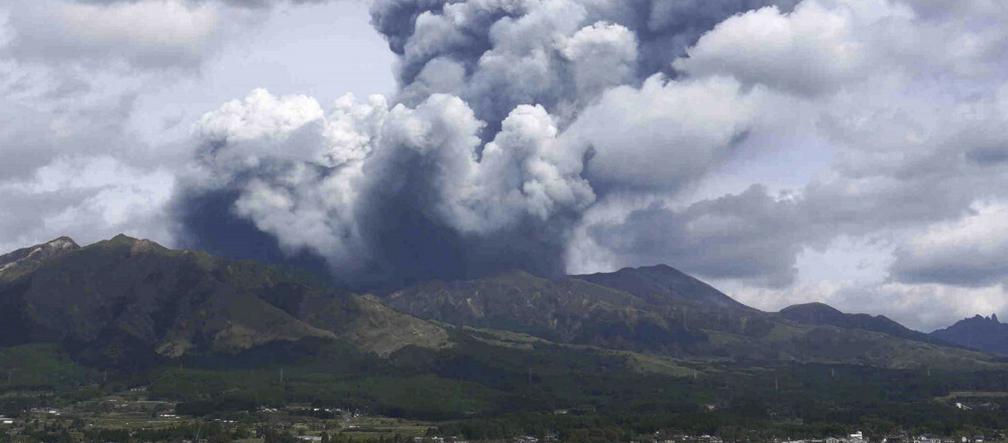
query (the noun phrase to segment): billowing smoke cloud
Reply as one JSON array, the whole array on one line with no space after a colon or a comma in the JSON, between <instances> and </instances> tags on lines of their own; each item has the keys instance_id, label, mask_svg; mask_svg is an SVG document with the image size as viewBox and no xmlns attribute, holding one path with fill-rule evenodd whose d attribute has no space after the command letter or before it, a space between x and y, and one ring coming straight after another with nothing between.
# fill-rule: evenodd
<instances>
[{"instance_id":1,"label":"billowing smoke cloud","mask_svg":"<svg viewBox=\"0 0 1008 443\"><path fill-rule=\"evenodd\" d=\"M752 124L759 92L743 91L743 85L732 78L677 79L671 65L700 34L728 16L767 3L737 0L675 3L659 1L483 0L470 2L379 0L372 7L373 22L399 57L398 76L401 88L395 97L344 98L327 110L309 96L277 97L261 89L205 115L195 128L200 148L197 164L177 200L182 240L226 254L262 258L317 256L325 260L338 278L351 285L369 287L432 278L458 278L518 267L549 276L562 273L572 231L595 201L617 194L673 194L727 159Z\"/></svg>"},{"instance_id":2,"label":"billowing smoke cloud","mask_svg":"<svg viewBox=\"0 0 1008 443\"><path fill-rule=\"evenodd\" d=\"M348 284L361 287L391 286L421 279L468 277L516 267L546 275L666 262L707 278L740 280L759 287L784 288L795 284L802 252L826 249L835 238L878 236L891 253L890 282L984 286L1008 279L1001 247L977 254L980 241L954 245L913 241L916 235L973 228L954 224L982 203L1001 208L1005 199L1008 84L1003 68L1008 56L1008 13L991 2L852 0L761 1L562 0L374 0L371 19L397 57L398 90L391 97L344 98L329 107L303 96L277 96L261 89L205 115L195 127L199 156L177 199L183 241L231 255L312 261ZM830 164L797 184L752 186L775 176L740 177L733 186L710 185L764 150L802 151L807 145ZM949 253L978 260L955 268L942 258ZM772 174L787 174L788 165L773 165Z\"/></svg>"}]
</instances>

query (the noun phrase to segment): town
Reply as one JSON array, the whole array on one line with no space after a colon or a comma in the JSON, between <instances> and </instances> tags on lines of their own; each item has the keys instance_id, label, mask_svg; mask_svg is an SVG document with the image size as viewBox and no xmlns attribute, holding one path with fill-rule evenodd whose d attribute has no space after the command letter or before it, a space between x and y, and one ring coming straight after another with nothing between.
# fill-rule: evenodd
<instances>
[{"instance_id":1,"label":"town","mask_svg":"<svg viewBox=\"0 0 1008 443\"><path fill-rule=\"evenodd\" d=\"M782 443L991 443L1008 441L1008 434L1001 432L988 435L960 434L943 436L911 434L908 430L874 435L860 431L830 436L775 436L758 429L744 430L732 435L695 435L675 430L660 430L648 435L635 435L629 438L587 430L563 434L549 430L538 435L518 435L507 438L487 439L470 439L460 436L442 434L437 423L377 416L356 410L299 404L292 404L281 407L261 407L256 410L197 417L181 414L177 403L147 398L146 388L140 387L97 399L46 407L34 407L15 413L0 416L0 443L18 443L41 442L65 443L82 441L107 442L151 442L219 443L228 442L269 443L523 443L602 442L653 443L728 443L751 442Z\"/></svg>"}]
</instances>

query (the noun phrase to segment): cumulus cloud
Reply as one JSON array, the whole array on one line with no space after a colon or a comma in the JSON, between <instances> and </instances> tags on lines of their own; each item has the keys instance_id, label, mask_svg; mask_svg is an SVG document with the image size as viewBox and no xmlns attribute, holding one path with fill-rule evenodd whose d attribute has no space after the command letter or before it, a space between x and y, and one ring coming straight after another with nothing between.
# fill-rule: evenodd
<instances>
[{"instance_id":1,"label":"cumulus cloud","mask_svg":"<svg viewBox=\"0 0 1008 443\"><path fill-rule=\"evenodd\" d=\"M595 97L608 88L632 82L636 76L636 67L638 52L636 35L624 26L605 22L598 22L579 30L570 37L558 42L559 49L563 57L571 63L572 77L576 87L578 97Z\"/></svg>"},{"instance_id":2,"label":"cumulus cloud","mask_svg":"<svg viewBox=\"0 0 1008 443\"><path fill-rule=\"evenodd\" d=\"M590 153L586 174L595 186L615 189L674 190L701 177L731 155L734 146L745 136L755 123L755 113L760 91L743 94L738 82L730 78L716 77L693 81L670 81L660 73L645 81L640 88L623 86L607 91L597 103L585 109L571 125L565 135L573 146L588 146Z\"/></svg>"},{"instance_id":3,"label":"cumulus cloud","mask_svg":"<svg viewBox=\"0 0 1008 443\"><path fill-rule=\"evenodd\" d=\"M729 18L700 38L696 45L688 49L688 57L676 60L675 67L693 76L729 74L748 84L764 84L783 90L806 94L829 92L848 82L865 78L863 71L871 61L865 58L873 54L854 32L860 26L852 21L864 19L854 11L854 4L829 9L817 2L811 1L799 4L792 13L784 14L775 6L766 7Z\"/></svg>"},{"instance_id":4,"label":"cumulus cloud","mask_svg":"<svg viewBox=\"0 0 1008 443\"><path fill-rule=\"evenodd\" d=\"M730 77L756 88L767 88L763 94L795 96L816 141L830 147L834 160L831 169L795 191L802 222L794 227L794 234L781 240L778 248L796 254L795 241L819 247L839 235L884 235L899 244L925 226L955 222L977 201L1003 199L1004 167L996 160L1005 140L1003 94L1006 78L985 68L996 60L1004 61L1003 45L994 37L996 23L1004 23L1007 17L981 5L953 8L886 2L807 1L786 13L772 6L728 18L705 35L674 65L690 77ZM944 38L973 43L977 49L965 53L946 40L926 57L919 57L923 41L936 42ZM771 116L782 101L764 100L754 113ZM755 127L757 131L781 132L779 123ZM959 277L983 285L991 281L977 280L964 271ZM752 236L773 238L772 231ZM816 26L816 36L809 33L807 26ZM980 85L986 85L987 94L977 92ZM780 217L795 217L785 210ZM912 247L899 249L905 255Z\"/></svg>"},{"instance_id":5,"label":"cumulus cloud","mask_svg":"<svg viewBox=\"0 0 1008 443\"><path fill-rule=\"evenodd\" d=\"M509 1L378 0L371 5L372 22L398 57L399 90L393 97L362 102L345 99L326 112L309 98L275 98L262 91L207 115L196 129L202 165L209 180L191 189L231 196L220 200L228 214L274 236L289 254L307 250L325 258L344 280L362 272L377 281L424 261L436 263L414 273L415 278L463 276L517 265L546 273L666 262L702 276L780 289L797 282L798 259L805 250L828 248L839 235L883 237L908 258L912 234L933 224L954 223L980 198L997 200L1004 175L1004 77L992 67L1004 59L1003 14L979 4L969 7L876 0L734 1L703 2ZM809 140L833 158L829 167L802 186L781 194L759 185L716 196L700 192L741 162L759 161L763 153L803 147L772 145Z\"/></svg>"}]
</instances>

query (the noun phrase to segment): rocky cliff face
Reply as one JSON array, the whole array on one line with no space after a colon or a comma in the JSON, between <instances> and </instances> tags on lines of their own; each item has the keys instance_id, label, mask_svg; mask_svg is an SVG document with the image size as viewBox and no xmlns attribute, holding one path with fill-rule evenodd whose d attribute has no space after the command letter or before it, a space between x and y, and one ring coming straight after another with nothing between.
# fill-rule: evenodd
<instances>
[{"instance_id":1,"label":"rocky cliff face","mask_svg":"<svg viewBox=\"0 0 1008 443\"><path fill-rule=\"evenodd\" d=\"M77 243L68 237L60 237L48 242L17 250L0 256L0 282L13 280L20 276L33 271L46 262L64 255L80 248Z\"/></svg>"}]
</instances>

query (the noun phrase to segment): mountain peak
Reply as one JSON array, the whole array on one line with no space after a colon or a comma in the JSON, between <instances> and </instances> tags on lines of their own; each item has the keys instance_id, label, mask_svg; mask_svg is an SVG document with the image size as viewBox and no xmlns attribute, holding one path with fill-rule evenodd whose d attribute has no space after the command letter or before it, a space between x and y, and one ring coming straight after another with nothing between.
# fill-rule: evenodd
<instances>
[{"instance_id":1,"label":"mountain peak","mask_svg":"<svg viewBox=\"0 0 1008 443\"><path fill-rule=\"evenodd\" d=\"M931 335L948 342L982 351L1008 355L1008 324L1001 323L995 313L988 317L978 315L961 320L946 328L934 331Z\"/></svg>"},{"instance_id":2,"label":"mountain peak","mask_svg":"<svg viewBox=\"0 0 1008 443\"><path fill-rule=\"evenodd\" d=\"M78 244L69 237L62 236L47 242L20 249L0 256L0 281L12 280L36 269L49 260L62 256L80 248Z\"/></svg>"},{"instance_id":3,"label":"mountain peak","mask_svg":"<svg viewBox=\"0 0 1008 443\"><path fill-rule=\"evenodd\" d=\"M73 239L67 236L61 236L42 244L51 248L66 249L76 249L80 247Z\"/></svg>"},{"instance_id":4,"label":"mountain peak","mask_svg":"<svg viewBox=\"0 0 1008 443\"><path fill-rule=\"evenodd\" d=\"M663 303L671 299L687 301L704 305L748 309L753 309L740 303L713 287L673 267L663 264L639 267L626 267L611 273L600 273L572 276L573 278L624 291L652 302Z\"/></svg>"},{"instance_id":5,"label":"mountain peak","mask_svg":"<svg viewBox=\"0 0 1008 443\"><path fill-rule=\"evenodd\" d=\"M820 302L809 302L811 303L797 304L783 308L780 312L797 311L814 311L834 313L842 313L841 311L827 304Z\"/></svg>"},{"instance_id":6,"label":"mountain peak","mask_svg":"<svg viewBox=\"0 0 1008 443\"><path fill-rule=\"evenodd\" d=\"M666 264L657 264L653 265L634 267L624 267L614 273L629 273L631 272L653 274L662 274L685 275L685 273L673 267Z\"/></svg>"},{"instance_id":7,"label":"mountain peak","mask_svg":"<svg viewBox=\"0 0 1008 443\"><path fill-rule=\"evenodd\" d=\"M120 233L110 239L109 241L116 242L134 243L141 240L140 239L133 237L127 235L123 233Z\"/></svg>"},{"instance_id":8,"label":"mountain peak","mask_svg":"<svg viewBox=\"0 0 1008 443\"><path fill-rule=\"evenodd\" d=\"M823 303L817 302L798 304L786 307L779 312L783 317L800 323L815 324L828 324L836 326L846 324L848 319L847 314L833 307Z\"/></svg>"},{"instance_id":9,"label":"mountain peak","mask_svg":"<svg viewBox=\"0 0 1008 443\"><path fill-rule=\"evenodd\" d=\"M129 252L131 256L141 254L162 251L169 251L165 247L151 240L134 238L125 234L119 234L110 239L96 243L95 246L113 248L129 248Z\"/></svg>"}]
</instances>

